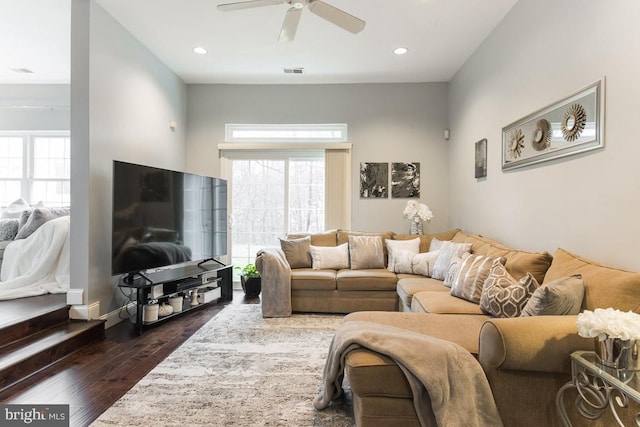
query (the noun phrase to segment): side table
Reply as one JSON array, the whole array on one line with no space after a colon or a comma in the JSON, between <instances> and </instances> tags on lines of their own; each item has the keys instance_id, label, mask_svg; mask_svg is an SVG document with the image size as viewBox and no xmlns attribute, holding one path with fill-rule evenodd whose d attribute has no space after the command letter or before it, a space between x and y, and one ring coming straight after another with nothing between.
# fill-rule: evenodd
<instances>
[{"instance_id":1,"label":"side table","mask_svg":"<svg viewBox=\"0 0 640 427\"><path fill-rule=\"evenodd\" d=\"M559 390L556 397L556 407L563 423L567 427L572 427L564 403L564 391L571 389L576 389L578 393L575 404L577 412L582 416L588 419L593 420L600 418L609 407L619 427L625 427L617 411L618 408L623 409L628 408L630 400L640 403L640 371L617 370L613 368L609 368L596 363L597 356L595 352L587 351L576 351L570 355L572 372L572 379ZM636 425L640 427L640 413L636 413L635 417Z\"/></svg>"}]
</instances>

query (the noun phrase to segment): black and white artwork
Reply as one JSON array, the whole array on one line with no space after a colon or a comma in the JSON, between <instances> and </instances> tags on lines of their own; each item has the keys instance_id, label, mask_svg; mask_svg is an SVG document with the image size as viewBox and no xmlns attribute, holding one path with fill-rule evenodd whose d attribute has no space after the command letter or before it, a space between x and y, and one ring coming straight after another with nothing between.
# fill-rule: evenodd
<instances>
[{"instance_id":1,"label":"black and white artwork","mask_svg":"<svg viewBox=\"0 0 640 427\"><path fill-rule=\"evenodd\" d=\"M475 178L482 178L487 176L487 139L483 139L475 143Z\"/></svg>"},{"instance_id":2,"label":"black and white artwork","mask_svg":"<svg viewBox=\"0 0 640 427\"><path fill-rule=\"evenodd\" d=\"M412 162L410 163L392 163L392 171L391 175L392 183L392 198L420 198L420 162Z\"/></svg>"},{"instance_id":3,"label":"black and white artwork","mask_svg":"<svg viewBox=\"0 0 640 427\"><path fill-rule=\"evenodd\" d=\"M360 198L388 198L388 163L360 163Z\"/></svg>"}]
</instances>

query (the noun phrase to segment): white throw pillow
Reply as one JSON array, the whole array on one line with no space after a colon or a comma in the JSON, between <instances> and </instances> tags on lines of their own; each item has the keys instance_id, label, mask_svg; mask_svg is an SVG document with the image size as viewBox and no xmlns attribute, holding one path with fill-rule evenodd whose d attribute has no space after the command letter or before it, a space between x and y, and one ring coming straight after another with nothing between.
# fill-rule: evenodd
<instances>
[{"instance_id":1,"label":"white throw pillow","mask_svg":"<svg viewBox=\"0 0 640 427\"><path fill-rule=\"evenodd\" d=\"M326 247L309 245L312 259L312 269L334 269L336 270L349 268L349 257L348 242L341 245L333 247Z\"/></svg>"},{"instance_id":2,"label":"white throw pillow","mask_svg":"<svg viewBox=\"0 0 640 427\"><path fill-rule=\"evenodd\" d=\"M407 253L416 255L415 254L419 254L420 238L417 238L409 240L386 240L386 245L388 253L388 264L387 269L392 272L399 273L410 273L413 271L406 271ZM404 266L400 267L403 271L397 271L396 266L399 262ZM409 260L409 267L412 262L412 256ZM401 259L398 259L401 253Z\"/></svg>"},{"instance_id":3,"label":"white throw pillow","mask_svg":"<svg viewBox=\"0 0 640 427\"><path fill-rule=\"evenodd\" d=\"M396 273L400 273L413 274L413 265L412 267L413 258L415 255L413 252L404 250L396 250L395 255L393 259L393 266L394 270L389 270Z\"/></svg>"},{"instance_id":4,"label":"white throw pillow","mask_svg":"<svg viewBox=\"0 0 640 427\"><path fill-rule=\"evenodd\" d=\"M20 198L10 204L6 207L2 209L1 216L3 218L20 218L21 213L26 210L30 210L31 209L28 203L24 199Z\"/></svg>"},{"instance_id":5,"label":"white throw pillow","mask_svg":"<svg viewBox=\"0 0 640 427\"><path fill-rule=\"evenodd\" d=\"M439 250L430 252L415 254L412 259L412 267L413 273L428 277L432 277L433 268L437 259L439 255Z\"/></svg>"},{"instance_id":6,"label":"white throw pillow","mask_svg":"<svg viewBox=\"0 0 640 427\"><path fill-rule=\"evenodd\" d=\"M432 278L440 280L444 280L450 267L451 261L454 256L462 257L463 254L470 252L472 244L470 243L454 243L450 241L442 241L440 247L440 252L433 269ZM434 238L432 241L432 248L433 246L433 242Z\"/></svg>"}]
</instances>

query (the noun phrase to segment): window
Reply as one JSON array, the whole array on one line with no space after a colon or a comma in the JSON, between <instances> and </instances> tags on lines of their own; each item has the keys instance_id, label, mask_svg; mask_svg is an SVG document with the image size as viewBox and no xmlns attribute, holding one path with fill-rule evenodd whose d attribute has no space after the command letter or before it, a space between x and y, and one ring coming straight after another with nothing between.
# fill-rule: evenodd
<instances>
[{"instance_id":1,"label":"window","mask_svg":"<svg viewBox=\"0 0 640 427\"><path fill-rule=\"evenodd\" d=\"M0 206L4 206L21 197L31 204L41 202L46 206L70 206L70 141L69 132L12 132L10 133L0 133Z\"/></svg>"},{"instance_id":2,"label":"window","mask_svg":"<svg viewBox=\"0 0 640 427\"><path fill-rule=\"evenodd\" d=\"M225 129L226 141L231 142L279 142L294 141L299 143L318 142L347 142L347 124L226 124Z\"/></svg>"}]
</instances>

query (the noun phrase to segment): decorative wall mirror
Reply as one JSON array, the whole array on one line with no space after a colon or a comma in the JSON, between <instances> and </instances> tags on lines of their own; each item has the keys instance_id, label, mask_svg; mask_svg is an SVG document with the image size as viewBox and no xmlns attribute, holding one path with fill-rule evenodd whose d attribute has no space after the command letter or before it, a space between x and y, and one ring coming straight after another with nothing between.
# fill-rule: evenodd
<instances>
[{"instance_id":1,"label":"decorative wall mirror","mask_svg":"<svg viewBox=\"0 0 640 427\"><path fill-rule=\"evenodd\" d=\"M604 147L604 130L603 126L604 110L604 79L594 83L572 95L560 101L535 112L503 128L503 140L502 167L503 171L517 168Z\"/></svg>"}]
</instances>

